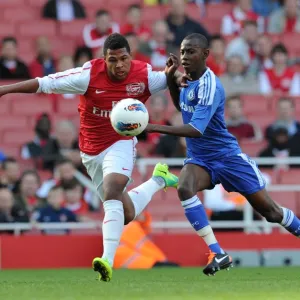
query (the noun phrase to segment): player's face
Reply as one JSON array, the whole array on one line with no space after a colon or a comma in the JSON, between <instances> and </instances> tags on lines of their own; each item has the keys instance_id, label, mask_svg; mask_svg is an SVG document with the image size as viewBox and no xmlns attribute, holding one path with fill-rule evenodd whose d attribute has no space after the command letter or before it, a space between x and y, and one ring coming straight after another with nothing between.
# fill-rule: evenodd
<instances>
[{"instance_id":1,"label":"player's face","mask_svg":"<svg viewBox=\"0 0 300 300\"><path fill-rule=\"evenodd\" d=\"M202 71L202 70L205 65L205 61L208 56L210 50L201 48L197 43L192 40L184 40L181 45L180 53L182 66L187 74L191 74L190 73Z\"/></svg>"},{"instance_id":2,"label":"player's face","mask_svg":"<svg viewBox=\"0 0 300 300\"><path fill-rule=\"evenodd\" d=\"M124 80L127 77L130 70L131 64L131 56L128 52L126 48L123 48L115 50L108 49L105 58L108 74L111 79L118 81Z\"/></svg>"}]
</instances>

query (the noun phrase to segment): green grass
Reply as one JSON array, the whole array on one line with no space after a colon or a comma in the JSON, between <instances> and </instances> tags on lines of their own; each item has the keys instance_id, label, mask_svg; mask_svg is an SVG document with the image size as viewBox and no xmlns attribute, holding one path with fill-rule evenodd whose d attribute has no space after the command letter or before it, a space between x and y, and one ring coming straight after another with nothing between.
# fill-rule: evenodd
<instances>
[{"instance_id":1,"label":"green grass","mask_svg":"<svg viewBox=\"0 0 300 300\"><path fill-rule=\"evenodd\" d=\"M112 282L108 283L96 281L96 275L93 271L84 269L40 270L34 270L0 271L0 299L7 300L69 300L116 299L120 300L135 299L178 299L182 300L189 299L221 300L248 299L258 300L293 299L300 299L300 268L265 268L243 269L233 268L228 272L224 271L217 273L215 277L207 277L202 274L202 270L197 268L183 269L174 269L159 269L140 271L130 271L126 270L114 271Z\"/></svg>"}]
</instances>

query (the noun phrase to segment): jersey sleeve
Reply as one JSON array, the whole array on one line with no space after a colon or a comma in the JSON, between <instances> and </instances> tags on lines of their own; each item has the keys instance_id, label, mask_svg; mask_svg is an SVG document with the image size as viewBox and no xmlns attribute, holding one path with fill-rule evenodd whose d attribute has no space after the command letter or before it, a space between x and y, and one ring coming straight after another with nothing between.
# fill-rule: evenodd
<instances>
[{"instance_id":1,"label":"jersey sleeve","mask_svg":"<svg viewBox=\"0 0 300 300\"><path fill-rule=\"evenodd\" d=\"M224 95L216 87L216 81L214 76L209 76L199 84L198 97L198 103L195 108L192 118L189 124L197 130L203 135L212 117L216 111L221 102Z\"/></svg>"},{"instance_id":2,"label":"jersey sleeve","mask_svg":"<svg viewBox=\"0 0 300 300\"><path fill-rule=\"evenodd\" d=\"M72 69L54 74L49 75L42 78L37 78L39 82L39 88L37 93L56 94L78 94L83 95L87 90L90 80L91 63L87 62L81 67Z\"/></svg>"},{"instance_id":3,"label":"jersey sleeve","mask_svg":"<svg viewBox=\"0 0 300 300\"><path fill-rule=\"evenodd\" d=\"M161 71L153 71L151 65L148 64L148 82L149 90L151 94L154 94L162 90L165 90L167 87L167 82L165 72Z\"/></svg>"}]
</instances>

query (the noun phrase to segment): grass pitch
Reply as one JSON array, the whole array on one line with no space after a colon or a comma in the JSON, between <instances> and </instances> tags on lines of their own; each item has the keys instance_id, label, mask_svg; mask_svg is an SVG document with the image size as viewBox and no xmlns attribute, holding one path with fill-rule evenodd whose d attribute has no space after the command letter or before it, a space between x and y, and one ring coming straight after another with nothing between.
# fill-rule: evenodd
<instances>
[{"instance_id":1,"label":"grass pitch","mask_svg":"<svg viewBox=\"0 0 300 300\"><path fill-rule=\"evenodd\" d=\"M221 300L247 299L256 300L291 299L295 300L300 299L300 268L262 268L244 269L232 268L229 272L223 271L217 273L215 277L207 277L202 274L202 269L196 268L171 268L167 269L158 269L139 271L120 270L114 272L112 282L106 283L97 281L95 273L91 270L82 269L40 270L28 270L0 271L0 300L83 300L116 299L120 300L135 299L149 299L153 300L160 299L166 300L171 299L178 299L183 300L190 299Z\"/></svg>"}]
</instances>

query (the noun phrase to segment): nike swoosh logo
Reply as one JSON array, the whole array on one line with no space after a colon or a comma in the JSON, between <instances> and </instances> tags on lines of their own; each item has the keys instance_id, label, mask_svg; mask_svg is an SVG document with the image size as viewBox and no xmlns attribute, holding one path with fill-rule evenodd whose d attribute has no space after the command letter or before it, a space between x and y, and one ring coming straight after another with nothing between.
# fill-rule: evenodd
<instances>
[{"instance_id":1,"label":"nike swoosh logo","mask_svg":"<svg viewBox=\"0 0 300 300\"><path fill-rule=\"evenodd\" d=\"M108 220L103 223L105 224L112 221L118 221L114 219L110 219L112 220Z\"/></svg>"},{"instance_id":2,"label":"nike swoosh logo","mask_svg":"<svg viewBox=\"0 0 300 300\"><path fill-rule=\"evenodd\" d=\"M216 262L219 263L221 262L228 257L228 255L219 259L215 258Z\"/></svg>"},{"instance_id":3,"label":"nike swoosh logo","mask_svg":"<svg viewBox=\"0 0 300 300\"><path fill-rule=\"evenodd\" d=\"M96 94L100 94L106 92L104 91L96 90Z\"/></svg>"},{"instance_id":4,"label":"nike swoosh logo","mask_svg":"<svg viewBox=\"0 0 300 300\"><path fill-rule=\"evenodd\" d=\"M123 167L122 170L129 171L129 169Z\"/></svg>"}]
</instances>

